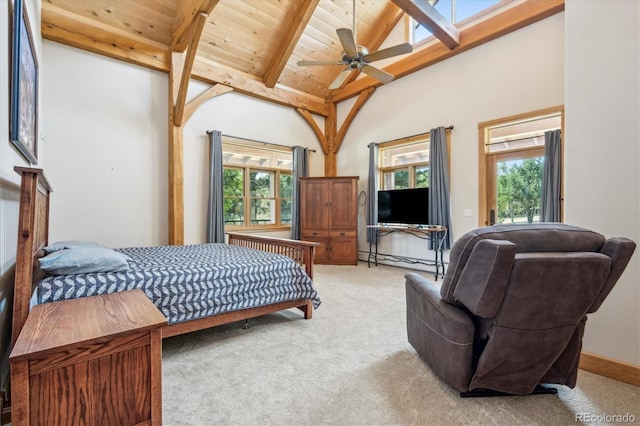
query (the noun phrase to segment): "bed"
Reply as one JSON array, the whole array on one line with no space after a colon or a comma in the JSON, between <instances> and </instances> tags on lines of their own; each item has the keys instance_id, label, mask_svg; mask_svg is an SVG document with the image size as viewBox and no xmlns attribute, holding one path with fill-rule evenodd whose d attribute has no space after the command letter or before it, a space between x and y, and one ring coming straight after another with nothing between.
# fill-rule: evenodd
<instances>
[{"instance_id":1,"label":"bed","mask_svg":"<svg viewBox=\"0 0 640 426\"><path fill-rule=\"evenodd\" d=\"M28 315L31 303L47 303L55 301L141 288L170 322L162 331L163 338L250 318L291 308L298 308L306 319L310 319L314 308L321 304L313 285L313 254L317 243L235 233L228 233L228 244L203 244L199 245L125 248L113 250L128 257L130 267L127 271L47 275L38 266L48 244L49 197L51 187L42 170L37 168L15 167L16 172L22 175L19 215L19 227L16 259L12 343L16 340Z\"/></svg>"}]
</instances>

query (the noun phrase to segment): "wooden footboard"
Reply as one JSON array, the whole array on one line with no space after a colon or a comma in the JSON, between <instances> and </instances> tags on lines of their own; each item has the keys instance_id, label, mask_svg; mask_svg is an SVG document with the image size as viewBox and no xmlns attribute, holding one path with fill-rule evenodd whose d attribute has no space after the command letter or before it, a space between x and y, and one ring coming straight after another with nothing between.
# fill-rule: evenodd
<instances>
[{"instance_id":1,"label":"wooden footboard","mask_svg":"<svg viewBox=\"0 0 640 426\"><path fill-rule=\"evenodd\" d=\"M313 279L313 269L314 253L315 247L319 246L320 243L304 241L255 235L236 233L228 233L228 244L252 248L268 252L285 255L291 258L303 266L309 277Z\"/></svg>"},{"instance_id":2,"label":"wooden footboard","mask_svg":"<svg viewBox=\"0 0 640 426\"><path fill-rule=\"evenodd\" d=\"M311 319L313 310L312 300L300 299L251 308L219 314L212 316L169 325L164 328L162 334L164 338L208 328L215 326L252 318L290 308L297 308L302 311L305 319ZM257 249L263 251L285 255L291 258L303 266L309 277L313 279L313 262L314 250L318 243L237 233L227 233L229 244Z\"/></svg>"}]
</instances>

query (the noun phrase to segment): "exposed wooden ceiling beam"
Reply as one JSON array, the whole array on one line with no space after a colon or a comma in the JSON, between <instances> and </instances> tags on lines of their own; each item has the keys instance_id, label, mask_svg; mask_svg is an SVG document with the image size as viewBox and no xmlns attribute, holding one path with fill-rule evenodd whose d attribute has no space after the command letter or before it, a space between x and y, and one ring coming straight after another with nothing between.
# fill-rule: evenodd
<instances>
[{"instance_id":1,"label":"exposed wooden ceiling beam","mask_svg":"<svg viewBox=\"0 0 640 426\"><path fill-rule=\"evenodd\" d=\"M424 68L512 32L560 12L564 10L564 0L547 0L543 1L527 1L511 8L495 16L489 18L461 31L460 44L456 49L452 50L439 43L434 44L415 52L400 60L384 68L384 70L395 75L396 80ZM331 94L330 101L339 102L357 95L367 88L382 86L380 82L370 77L366 76Z\"/></svg>"},{"instance_id":2,"label":"exposed wooden ceiling beam","mask_svg":"<svg viewBox=\"0 0 640 426\"><path fill-rule=\"evenodd\" d=\"M169 72L169 50L167 46L96 21L73 14L57 7L46 0L42 3L41 16L41 30L43 38L120 60L158 70Z\"/></svg>"},{"instance_id":3,"label":"exposed wooden ceiling beam","mask_svg":"<svg viewBox=\"0 0 640 426\"><path fill-rule=\"evenodd\" d=\"M186 49L189 43L189 33L188 29L191 27L192 23L197 17L199 13L210 14L218 3L220 0L183 0L178 3L182 5L179 8L177 17L173 27L171 39L171 50L175 51L182 52Z\"/></svg>"},{"instance_id":4,"label":"exposed wooden ceiling beam","mask_svg":"<svg viewBox=\"0 0 640 426\"><path fill-rule=\"evenodd\" d=\"M425 0L391 0L406 13L422 25L431 31L431 33L450 49L453 49L459 45L460 32L454 25L441 15L429 1Z\"/></svg>"},{"instance_id":5,"label":"exposed wooden ceiling beam","mask_svg":"<svg viewBox=\"0 0 640 426\"><path fill-rule=\"evenodd\" d=\"M290 107L306 109L313 113L324 116L328 116L328 107L323 99L310 95L298 92L291 91L282 87L269 88L261 81L251 75L238 72L227 68L201 57L197 57L193 69L192 77L201 81L212 83L220 83L234 88L235 91L251 96Z\"/></svg>"},{"instance_id":6,"label":"exposed wooden ceiling beam","mask_svg":"<svg viewBox=\"0 0 640 426\"><path fill-rule=\"evenodd\" d=\"M278 49L273 56L264 74L263 80L265 85L270 88L274 88L297 43L313 14L320 0L300 0L297 8L290 18L284 20L282 24L285 28L289 28L279 45Z\"/></svg>"},{"instance_id":7,"label":"exposed wooden ceiling beam","mask_svg":"<svg viewBox=\"0 0 640 426\"><path fill-rule=\"evenodd\" d=\"M190 33L188 48L184 62L182 71L180 75L180 83L176 101L174 105L174 125L182 126L184 110L188 88L191 77L192 70L196 55L198 46L207 17L207 14L200 12L192 22L189 33Z\"/></svg>"},{"instance_id":8,"label":"exposed wooden ceiling beam","mask_svg":"<svg viewBox=\"0 0 640 426\"><path fill-rule=\"evenodd\" d=\"M376 30L373 38L367 42L367 46L371 52L379 50L383 43L388 37L393 30L404 15L404 11L399 8L398 6L393 3L389 3L380 17L376 22L374 26Z\"/></svg>"}]
</instances>

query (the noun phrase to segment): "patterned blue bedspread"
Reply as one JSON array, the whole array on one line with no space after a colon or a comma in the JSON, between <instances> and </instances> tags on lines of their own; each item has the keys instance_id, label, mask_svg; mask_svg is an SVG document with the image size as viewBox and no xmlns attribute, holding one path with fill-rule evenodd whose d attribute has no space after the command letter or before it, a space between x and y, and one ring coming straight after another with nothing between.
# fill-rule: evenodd
<instances>
[{"instance_id":1,"label":"patterned blue bedspread","mask_svg":"<svg viewBox=\"0 0 640 426\"><path fill-rule=\"evenodd\" d=\"M310 278L299 264L285 256L232 245L213 243L198 245L124 248L116 250L131 257L130 268L127 272L96 273L56 276L46 276L39 284L36 295L38 303L44 303L141 288L171 324L226 312L298 299L313 299L314 309L319 306L320 300Z\"/></svg>"}]
</instances>

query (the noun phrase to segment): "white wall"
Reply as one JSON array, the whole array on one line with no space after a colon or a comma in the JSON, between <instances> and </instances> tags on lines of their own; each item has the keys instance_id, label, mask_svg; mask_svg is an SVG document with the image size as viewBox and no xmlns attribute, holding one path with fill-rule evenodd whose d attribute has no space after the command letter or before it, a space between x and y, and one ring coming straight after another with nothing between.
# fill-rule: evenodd
<instances>
[{"instance_id":1,"label":"white wall","mask_svg":"<svg viewBox=\"0 0 640 426\"><path fill-rule=\"evenodd\" d=\"M42 79L44 96L43 151L47 158L46 172L54 191L51 199L50 240L81 239L93 240L112 247L157 245L168 243L168 202L167 75L48 41L43 41L43 59L47 67Z\"/></svg>"},{"instance_id":2,"label":"white wall","mask_svg":"<svg viewBox=\"0 0 640 426\"><path fill-rule=\"evenodd\" d=\"M309 125L292 109L232 92L214 98L208 101L195 112L184 129L184 169L185 205L185 243L202 243L206 241L206 211L207 207L209 142L207 130L218 130L227 135L289 146L300 145L316 151L310 154L310 176L320 176L324 175L324 155L316 137ZM210 87L198 81L191 80L189 93L191 98ZM324 128L323 118L315 117L320 127ZM277 236L287 237L289 233L278 233Z\"/></svg>"},{"instance_id":3,"label":"white wall","mask_svg":"<svg viewBox=\"0 0 640 426\"><path fill-rule=\"evenodd\" d=\"M640 2L634 1L593 0L588 2L570 1L566 3L566 20L565 151L565 221L597 230L607 236L626 236L640 243L640 32ZM590 316L584 341L584 350L640 366L640 294L639 249L635 253L622 277L598 312Z\"/></svg>"},{"instance_id":4,"label":"white wall","mask_svg":"<svg viewBox=\"0 0 640 426\"><path fill-rule=\"evenodd\" d=\"M451 58L377 89L356 117L339 152L338 174L360 175L359 189L366 191L368 168L368 156L367 143L382 142L429 131L433 127L454 125L451 135L451 185L452 223L454 240L464 233L478 226L478 123L499 118L563 104L564 13L560 13L530 26ZM408 235L393 235L382 238L379 248L381 252L407 255L420 258L433 257L433 253L426 253L424 242ZM361 227L360 238L360 251L369 250ZM339 111L341 117L347 113L351 103L344 102ZM471 209L472 217L463 216L464 209ZM361 206L360 221L364 222L365 215ZM367 258L361 253L360 259Z\"/></svg>"}]
</instances>

